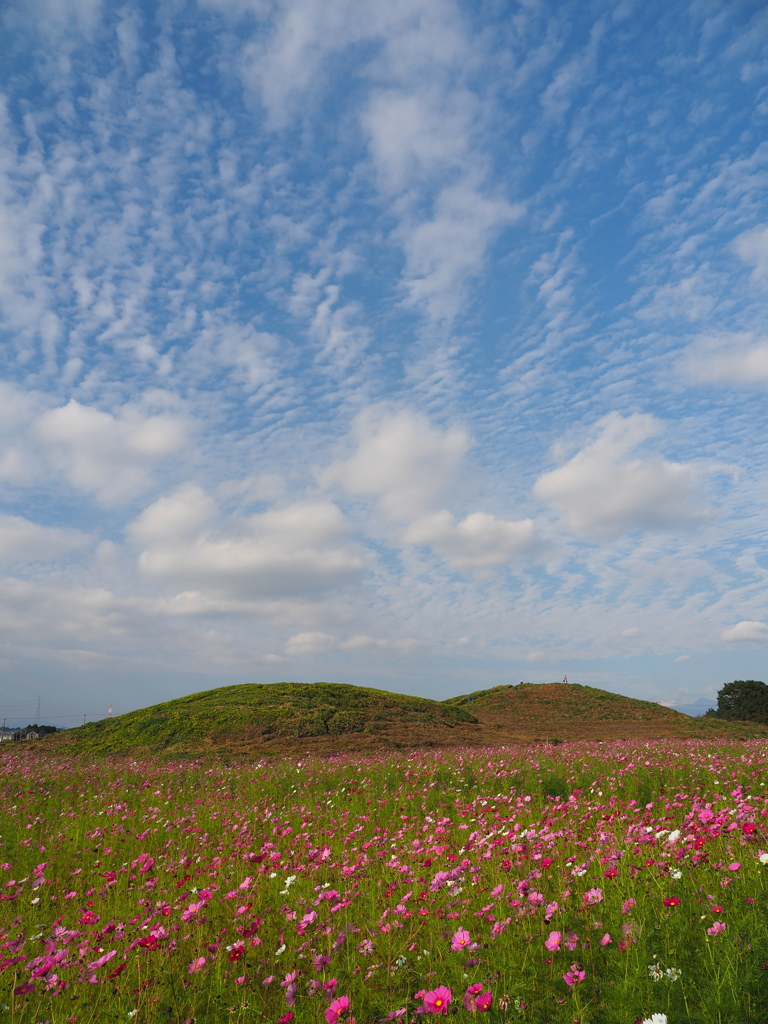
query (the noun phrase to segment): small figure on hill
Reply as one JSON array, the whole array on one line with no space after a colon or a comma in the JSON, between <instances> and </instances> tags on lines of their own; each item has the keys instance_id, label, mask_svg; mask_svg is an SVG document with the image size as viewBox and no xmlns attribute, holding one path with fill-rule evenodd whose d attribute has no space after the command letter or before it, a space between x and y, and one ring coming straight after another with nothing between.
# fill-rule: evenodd
<instances>
[{"instance_id":1,"label":"small figure on hill","mask_svg":"<svg viewBox=\"0 0 768 1024\"><path fill-rule=\"evenodd\" d=\"M563 683L568 685L568 681L567 674L565 674L563 679Z\"/></svg>"}]
</instances>

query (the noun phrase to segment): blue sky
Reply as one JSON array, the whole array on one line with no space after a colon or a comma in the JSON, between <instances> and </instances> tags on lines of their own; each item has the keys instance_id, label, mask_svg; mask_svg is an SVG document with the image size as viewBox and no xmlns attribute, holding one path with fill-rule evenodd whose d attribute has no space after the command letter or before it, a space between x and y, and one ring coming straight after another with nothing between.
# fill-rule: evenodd
<instances>
[{"instance_id":1,"label":"blue sky","mask_svg":"<svg viewBox=\"0 0 768 1024\"><path fill-rule=\"evenodd\" d=\"M763 678L768 631L765 402L768 383L768 12L757 2L456 2L448 0L206 0L116 4L94 0L10 0L0 24L0 703L27 719L41 696L42 718L121 711L230 682L329 679L442 697L504 682L570 680L680 705L710 696L732 678Z\"/></svg>"}]
</instances>

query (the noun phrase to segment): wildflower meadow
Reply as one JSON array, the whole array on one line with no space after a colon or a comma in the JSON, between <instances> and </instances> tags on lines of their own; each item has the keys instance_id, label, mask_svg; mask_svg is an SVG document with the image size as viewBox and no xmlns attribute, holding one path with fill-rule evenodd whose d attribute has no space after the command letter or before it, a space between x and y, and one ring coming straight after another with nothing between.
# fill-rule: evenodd
<instances>
[{"instance_id":1,"label":"wildflower meadow","mask_svg":"<svg viewBox=\"0 0 768 1024\"><path fill-rule=\"evenodd\" d=\"M768 804L765 742L657 741L455 751L396 751L371 757L295 758L237 765L111 759L93 763L24 749L0 759L0 1024L258 1022L269 1024L370 1024L439 1014L484 1021L703 1024L768 1020Z\"/></svg>"}]
</instances>

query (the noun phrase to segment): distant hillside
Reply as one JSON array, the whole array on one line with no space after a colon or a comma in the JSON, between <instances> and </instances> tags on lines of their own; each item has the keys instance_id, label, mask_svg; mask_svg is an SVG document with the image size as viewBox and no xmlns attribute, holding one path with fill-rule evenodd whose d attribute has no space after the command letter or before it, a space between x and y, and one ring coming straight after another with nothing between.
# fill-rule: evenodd
<instances>
[{"instance_id":1,"label":"distant hillside","mask_svg":"<svg viewBox=\"0 0 768 1024\"><path fill-rule=\"evenodd\" d=\"M207 755L234 759L307 752L323 754L341 751L374 752L400 747L477 746L559 741L682 738L743 738L768 736L768 727L713 719L693 719L668 708L578 684L527 684L494 687L440 702L370 688L323 682L308 684L283 682L272 684L249 684L220 687L93 723L33 743L38 751L66 749L89 756L120 754L180 756Z\"/></svg>"},{"instance_id":2,"label":"distant hillside","mask_svg":"<svg viewBox=\"0 0 768 1024\"><path fill-rule=\"evenodd\" d=\"M478 720L467 710L427 699L350 685L321 682L310 684L284 682L272 684L245 684L216 688L73 729L62 735L57 742L95 755L135 752L187 754L219 751L241 754L308 749L321 752L349 746L371 748L391 742L406 745L447 742L452 729L474 725Z\"/></svg>"},{"instance_id":3,"label":"distant hillside","mask_svg":"<svg viewBox=\"0 0 768 1024\"><path fill-rule=\"evenodd\" d=\"M557 739L564 741L645 738L687 738L768 736L768 728L750 723L727 722L711 718L692 718L657 703L626 697L593 687L566 683L522 684L500 686L449 699L443 704L469 710L495 737L495 742L502 742L501 737L510 742L523 738L542 740Z\"/></svg>"}]
</instances>

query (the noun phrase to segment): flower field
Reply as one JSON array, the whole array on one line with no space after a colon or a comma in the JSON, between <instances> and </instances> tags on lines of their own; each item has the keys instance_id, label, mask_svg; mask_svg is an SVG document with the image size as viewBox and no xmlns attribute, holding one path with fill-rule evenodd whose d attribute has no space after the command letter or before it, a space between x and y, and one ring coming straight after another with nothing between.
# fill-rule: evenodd
<instances>
[{"instance_id":1,"label":"flower field","mask_svg":"<svg viewBox=\"0 0 768 1024\"><path fill-rule=\"evenodd\" d=\"M14 750L0 759L0 1022L241 1022L341 1024L415 1020L424 1013L490 1021L703 1024L768 1020L768 804L765 744L688 741L397 753L365 758L293 759L241 766L113 760L91 763Z\"/></svg>"}]
</instances>

